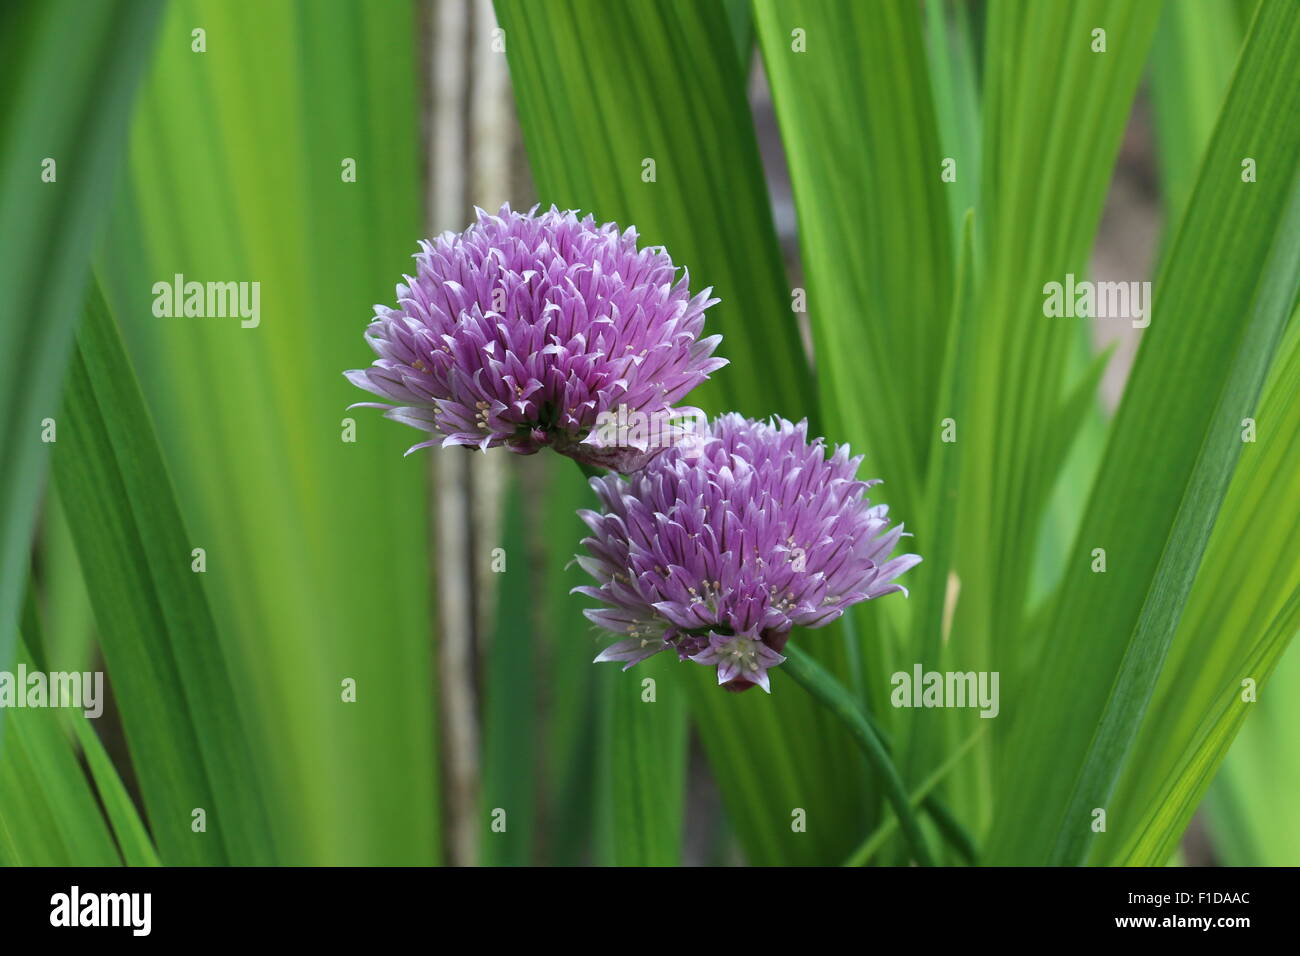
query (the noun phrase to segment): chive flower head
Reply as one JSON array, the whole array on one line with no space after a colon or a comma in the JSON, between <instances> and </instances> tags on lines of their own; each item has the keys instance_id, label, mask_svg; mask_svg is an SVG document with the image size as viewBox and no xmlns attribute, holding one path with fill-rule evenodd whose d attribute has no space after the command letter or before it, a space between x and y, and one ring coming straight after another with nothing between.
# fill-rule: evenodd
<instances>
[{"instance_id":1,"label":"chive flower head","mask_svg":"<svg viewBox=\"0 0 1300 956\"><path fill-rule=\"evenodd\" d=\"M378 357L370 367L344 373L353 384L385 400L358 404L384 409L387 417L433 434L407 452L435 444L506 448L527 455L547 446L587 464L631 471L659 449L643 439L625 440L629 429L599 427L611 420L699 415L696 409L675 407L682 398L727 361L713 355L721 336L701 337L711 288L691 297L688 277L661 247L638 248L636 231L556 209L518 213L506 205L495 215L477 209L477 220L461 233L448 232L421 244L414 276L404 276L396 291L397 308L379 305L365 336Z\"/></svg>"},{"instance_id":2,"label":"chive flower head","mask_svg":"<svg viewBox=\"0 0 1300 956\"><path fill-rule=\"evenodd\" d=\"M585 611L588 619L623 638L600 653L596 661L625 661L625 669L660 652L674 650L680 659L716 668L719 683L734 691L757 685L770 692L768 669L785 661L781 653L793 627L819 628L841 616L849 605L906 589L895 580L922 559L913 553L891 556L904 534L902 525L890 528L886 505L872 505L863 493L877 482L857 479L860 460L841 444L829 452L821 439L808 441L806 421L795 424L778 417L764 423L728 413L707 426L698 441L669 447L624 481L614 474L589 480L604 509L579 512L591 533L582 543L589 553L577 559L597 584L575 589L607 606Z\"/></svg>"}]
</instances>

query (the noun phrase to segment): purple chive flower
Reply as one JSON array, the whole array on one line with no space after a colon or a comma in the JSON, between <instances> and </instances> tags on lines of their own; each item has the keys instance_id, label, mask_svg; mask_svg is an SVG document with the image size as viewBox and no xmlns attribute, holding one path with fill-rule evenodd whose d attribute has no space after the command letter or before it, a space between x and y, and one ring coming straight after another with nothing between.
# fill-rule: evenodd
<instances>
[{"instance_id":1,"label":"purple chive flower","mask_svg":"<svg viewBox=\"0 0 1300 956\"><path fill-rule=\"evenodd\" d=\"M624 638L603 651L595 661L623 661L626 668L670 648L682 659L717 668L718 682L735 691L758 685L770 692L768 669L785 661L781 652L793 626L819 627L839 617L850 604L906 589L893 580L922 560L914 554L889 557L904 533L901 525L890 529L886 505L871 506L862 492L878 482L856 480L860 458L850 458L847 446L837 446L828 459L822 439L807 441L807 422L756 422L731 413L712 422L698 442L665 450L625 481L614 475L590 479L605 511L580 513L592 534L582 542L591 554L577 559L599 584L575 589L609 606L584 612L590 620Z\"/></svg>"},{"instance_id":2,"label":"purple chive flower","mask_svg":"<svg viewBox=\"0 0 1300 956\"><path fill-rule=\"evenodd\" d=\"M398 309L379 306L365 336L379 358L368 368L344 373L354 384L387 400L360 405L385 409L386 417L441 436L414 446L407 453L434 444L508 448L528 455L547 445L584 463L631 471L653 451L643 441L623 442L619 429L597 427L621 414L647 416L697 413L674 405L727 361L712 356L721 336L700 337L711 288L691 298L687 281L661 247L637 248L637 232L559 211L516 213L506 204L496 216L477 209L477 221L460 234L449 232L421 244L415 275L397 286Z\"/></svg>"}]
</instances>

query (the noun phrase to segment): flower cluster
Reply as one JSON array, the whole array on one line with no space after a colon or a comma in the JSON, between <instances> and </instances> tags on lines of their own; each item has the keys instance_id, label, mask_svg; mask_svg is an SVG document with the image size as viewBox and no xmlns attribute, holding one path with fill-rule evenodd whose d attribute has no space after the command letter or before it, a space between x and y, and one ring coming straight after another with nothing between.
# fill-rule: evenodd
<instances>
[{"instance_id":1,"label":"flower cluster","mask_svg":"<svg viewBox=\"0 0 1300 956\"><path fill-rule=\"evenodd\" d=\"M637 248L637 232L554 209L519 214L506 205L494 216L479 210L477 221L462 233L446 233L421 245L415 274L397 287L398 309L378 306L366 337L379 358L370 367L345 373L351 382L387 401L362 405L385 409L387 417L443 437L442 445L502 446L526 455L547 446L587 464L629 470L657 450L642 443L611 442L596 425L621 411L649 416L695 412L673 406L726 361L712 356L720 336L701 337L710 289L691 297L684 269L682 276L662 247ZM436 438L414 445L411 451L438 443Z\"/></svg>"},{"instance_id":2,"label":"flower cluster","mask_svg":"<svg viewBox=\"0 0 1300 956\"><path fill-rule=\"evenodd\" d=\"M590 480L605 509L580 513L593 534L582 542L591 554L578 560L598 584L577 589L609 606L586 612L591 621L625 638L602 652L597 661L624 661L628 667L662 651L674 650L681 659L716 667L720 683L737 690L757 685L769 690L768 669L784 660L781 652L793 626L819 627L837 618L853 603L906 589L894 580L921 559L911 554L890 557L904 532L901 525L890 529L886 505L872 506L863 494L873 483L856 479L859 462L841 445L828 456L822 440L808 441L806 422L756 422L731 413L716 420L697 445L666 450L625 481L614 475Z\"/></svg>"},{"instance_id":3,"label":"flower cluster","mask_svg":"<svg viewBox=\"0 0 1300 956\"><path fill-rule=\"evenodd\" d=\"M379 306L365 337L379 357L369 368L345 372L351 382L387 401L363 405L385 409L385 416L442 437L440 444L507 448L526 455L547 446L584 464L621 472L590 480L604 510L580 513L591 532L579 561L597 584L576 589L606 605L586 616L622 638L595 658L632 665L664 651L716 669L719 683L733 690L769 686L768 669L779 664L792 628L824 626L857 602L905 589L895 579L921 559L913 554L892 555L904 532L901 525L890 528L886 505L872 506L863 493L875 482L857 480L860 459L808 437L806 422L753 421L732 413L708 423L699 410L676 404L726 361L713 355L721 337L701 337L711 289L694 296L663 248L638 249L636 232L557 210L520 214L504 205L496 216L481 211L469 229L422 243L415 275L397 287L398 309ZM439 443L438 436L410 450Z\"/></svg>"}]
</instances>

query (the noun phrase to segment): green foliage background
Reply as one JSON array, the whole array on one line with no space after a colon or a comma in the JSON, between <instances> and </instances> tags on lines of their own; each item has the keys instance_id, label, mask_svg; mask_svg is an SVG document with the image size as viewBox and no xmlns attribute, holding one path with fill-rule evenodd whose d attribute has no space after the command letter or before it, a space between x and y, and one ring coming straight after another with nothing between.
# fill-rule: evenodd
<instances>
[{"instance_id":1,"label":"green foliage background","mask_svg":"<svg viewBox=\"0 0 1300 956\"><path fill-rule=\"evenodd\" d=\"M1300 175L1300 6L1289 0L988 0L982 3L900 0L496 0L535 199L633 225L722 298L708 319L731 363L692 398L709 410L800 418L859 453L926 560L912 575L912 597L868 604L831 628L795 637L886 730L907 786L942 798L991 864L1165 864L1203 800L1215 853L1225 863L1300 861L1295 654L1283 655L1300 622ZM0 443L0 665L107 671L114 706L95 723L63 710L0 710L0 862L7 864L434 864L447 857L427 454L402 458L410 433L361 413L356 443L339 441L370 303L387 301L424 226L425 3L53 0L5 7L0 25ZM628 674L589 664L596 643L568 592L588 489L568 463L508 460L495 546L519 557L480 600L496 609L474 692L483 725L479 858L485 863L904 863L908 858L876 781L843 728L778 671L771 696L720 694L703 670L660 661ZM1103 413L1087 322L1043 317L1043 283L1086 273L1117 152L1141 85L1149 87L1164 215L1153 315L1117 412ZM814 361L806 361L746 90L758 63L772 96L794 194ZM1002 715L890 708L890 673L925 668L1001 673ZM152 285L176 276L260 281L262 324L154 317ZM341 158L356 159L357 182L340 180ZM492 809L507 809L507 832L490 829ZM57 442L40 441L44 418L58 422ZM1094 548L1106 549L1107 573L1092 573ZM716 783L721 809L695 791Z\"/></svg>"}]
</instances>

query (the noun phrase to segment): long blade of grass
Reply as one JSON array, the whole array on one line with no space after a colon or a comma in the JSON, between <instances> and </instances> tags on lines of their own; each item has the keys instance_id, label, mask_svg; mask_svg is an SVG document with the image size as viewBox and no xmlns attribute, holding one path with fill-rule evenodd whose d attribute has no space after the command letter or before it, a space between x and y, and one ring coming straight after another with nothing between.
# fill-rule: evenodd
<instances>
[{"instance_id":1,"label":"long blade of grass","mask_svg":"<svg viewBox=\"0 0 1300 956\"><path fill-rule=\"evenodd\" d=\"M686 687L669 671L674 662L661 655L638 666L636 674L605 666L598 676L598 692L603 698L600 750L597 765L597 787L601 816L597 846L597 861L610 865L671 866L681 863L685 791L685 762L682 749L686 736Z\"/></svg>"},{"instance_id":2,"label":"long blade of grass","mask_svg":"<svg viewBox=\"0 0 1300 956\"><path fill-rule=\"evenodd\" d=\"M970 399L951 423L953 444L961 445L955 583L960 582L947 649L953 670L999 672L1005 700L1013 699L1015 676L1044 642L1024 629L1030 599L1056 583L1032 573L1048 523L1041 503L1051 501L1059 461L1050 463L1045 451L1061 441L1062 408L1084 379L1080 327L1044 315L1043 284L1084 274L1109 179L1159 11L1158 6L1098 0L1061 4L992 0L984 27L981 174L976 214L977 284L969 347L960 355ZM1001 738L1010 727L1005 709L992 733L949 782L947 791L961 817L980 833L987 832L1004 778L998 768Z\"/></svg>"},{"instance_id":3,"label":"long blade of grass","mask_svg":"<svg viewBox=\"0 0 1300 956\"><path fill-rule=\"evenodd\" d=\"M281 860L309 864L428 864L440 858L426 474L423 456L401 457L410 440L398 427L345 410L359 396L340 373L372 358L361 337L374 302L388 302L422 231L414 3L359 4L345 0L243 4L180 0L172 4L132 131L128 184L113 212L113 242L104 245L97 269L117 316L174 474L179 503L196 544L208 549L207 589L224 655L242 673L238 699L260 731L252 741ZM260 322L241 328L241 316L156 318L154 284L183 281L259 283ZM193 29L205 29L206 52L194 52Z\"/></svg>"},{"instance_id":4,"label":"long blade of grass","mask_svg":"<svg viewBox=\"0 0 1300 956\"><path fill-rule=\"evenodd\" d=\"M52 752L43 764L46 768L60 768L64 776L64 786L74 794L92 781L99 805L103 807L123 862L133 866L161 865L151 838L116 769L85 712L64 712L65 732L60 740L47 736L44 746ZM33 577L28 586L22 622L23 658L46 673L83 674L94 680L96 672L80 647L72 648L53 644L38 607ZM58 845L58 838L42 833L40 827L12 818L0 823L0 828L22 831L38 852L43 853ZM80 748L90 779L79 768L73 773L59 758L63 750L74 745ZM85 815L85 807L55 800L51 807L56 808L55 819L62 813ZM71 570L80 579L80 570L74 556L66 555ZM102 696L98 700L102 717L106 702ZM6 804L0 799L0 816L6 812ZM36 779L31 782L39 791L43 781ZM89 825L96 821L88 816L83 822ZM87 600L82 586L78 597ZM97 814L99 824L104 818Z\"/></svg>"},{"instance_id":5,"label":"long blade of grass","mask_svg":"<svg viewBox=\"0 0 1300 956\"><path fill-rule=\"evenodd\" d=\"M864 4L851 2L758 2L755 17L786 151L798 214L820 393L827 432L867 456L871 472L888 478L879 491L911 523L919 513L922 478L936 423L936 387L944 356L933 344L946 341L952 292L953 250L940 149L923 40L920 6L908 0Z\"/></svg>"},{"instance_id":6,"label":"long blade of grass","mask_svg":"<svg viewBox=\"0 0 1300 956\"><path fill-rule=\"evenodd\" d=\"M862 752L871 764L877 776L884 781L886 797L904 834L914 861L923 866L933 866L933 858L915 814L910 798L878 732L865 718L857 701L809 655L796 645L790 645L786 650L785 672L849 727Z\"/></svg>"},{"instance_id":7,"label":"long blade of grass","mask_svg":"<svg viewBox=\"0 0 1300 956\"><path fill-rule=\"evenodd\" d=\"M951 315L954 250L945 170L926 55L920 5L904 0L865 4L849 2L756 2L753 10L784 144L797 212L820 400L827 437L865 455L864 474L885 479L871 500L889 502L897 519L925 535L923 505L927 460L938 425L936 385L943 371L943 348ZM909 609L895 605L857 609L841 628L849 661L842 670L824 653L820 659L855 689L865 689L881 707L893 667L892 651ZM961 153L955 159L960 182L973 176L978 163ZM869 785L879 793L889 782L874 775Z\"/></svg>"},{"instance_id":8,"label":"long blade of grass","mask_svg":"<svg viewBox=\"0 0 1300 956\"><path fill-rule=\"evenodd\" d=\"M1293 642L1269 680L1268 692L1258 700L1248 721L1244 724L1209 792L1207 807L1212 841L1217 859L1223 866L1292 866L1300 856L1300 817L1296 810L1294 796L1300 789L1300 741L1296 732L1300 724L1300 697L1294 690L1300 683L1300 651Z\"/></svg>"},{"instance_id":9,"label":"long blade of grass","mask_svg":"<svg viewBox=\"0 0 1300 956\"><path fill-rule=\"evenodd\" d=\"M544 830L548 863L570 866L587 858L595 812L596 768L600 746L592 729L600 718L596 669L591 662L602 645L581 614L586 600L570 591L591 581L573 559L585 529L576 512L592 505L592 494L581 474L568 462L554 458L546 463L544 494L546 505L542 526L545 560L543 570L543 623L547 656L541 695L545 705L547 721L544 789L547 825ZM622 679L635 679L629 673Z\"/></svg>"},{"instance_id":10,"label":"long blade of grass","mask_svg":"<svg viewBox=\"0 0 1300 956\"><path fill-rule=\"evenodd\" d=\"M103 806L124 862L130 866L160 866L161 862L148 832L117 770L99 738L86 720L73 717L73 722L76 738L81 747L100 802Z\"/></svg>"},{"instance_id":11,"label":"long blade of grass","mask_svg":"<svg viewBox=\"0 0 1300 956\"><path fill-rule=\"evenodd\" d=\"M1060 863L1080 862L1098 839L1091 828L1098 809L1105 809L1140 724L1239 452L1242 409L1253 409L1270 357L1295 300L1300 252L1300 199L1295 172L1300 153L1300 128L1265 120L1300 110L1300 89L1288 80L1300 64L1300 9L1289 3L1264 3L1255 23L1181 230L1155 286L1157 305L1121 408L1070 564L1074 578L1057 610L1050 639L1057 650L1025 689L1028 697L1018 708L1004 771L1018 784L1004 792L991 844L1004 858L1031 859L1054 845L1049 860ZM1252 156L1277 174L1253 184L1241 179L1241 156ZM1081 767L1078 774L1025 774L1026 767L1061 766ZM1090 572L1095 547L1106 548L1108 573ZM1196 335L1186 334L1180 316L1201 316ZM1073 700L1068 712L1058 706L1065 698Z\"/></svg>"},{"instance_id":12,"label":"long blade of grass","mask_svg":"<svg viewBox=\"0 0 1300 956\"><path fill-rule=\"evenodd\" d=\"M1259 441L1246 444L1139 737L1130 766L1116 790L1116 837L1097 848L1096 860L1157 865L1167 858L1213 780L1224 799L1210 800L1211 818L1244 839L1222 847L1230 861L1243 862L1245 838L1262 860L1285 861L1288 847L1295 846L1296 819L1286 781L1296 775L1297 753L1293 728L1284 718L1294 699L1295 649L1269 674L1300 625L1300 554L1293 545L1300 528L1293 506L1300 497L1300 324L1300 311L1294 312L1258 412L1252 415L1266 430ZM1244 806L1277 808L1242 821L1233 810ZM1215 773L1230 744L1233 748L1216 780Z\"/></svg>"},{"instance_id":13,"label":"long blade of grass","mask_svg":"<svg viewBox=\"0 0 1300 956\"><path fill-rule=\"evenodd\" d=\"M921 807L943 780L966 756L984 733L986 728L982 727L972 733L945 758L944 762L926 777L909 795L911 805L917 808ZM852 867L865 865L899 827L897 815L888 818L864 840L843 865ZM973 854L969 862L975 863L978 857Z\"/></svg>"},{"instance_id":14,"label":"long blade of grass","mask_svg":"<svg viewBox=\"0 0 1300 956\"><path fill-rule=\"evenodd\" d=\"M275 854L232 678L223 657L194 556L144 402L115 325L96 286L89 297L64 400L66 435L53 462L99 627L103 647L151 821L163 857L170 863L268 862ZM206 832L193 829L196 809L206 815Z\"/></svg>"},{"instance_id":15,"label":"long blade of grass","mask_svg":"<svg viewBox=\"0 0 1300 956\"><path fill-rule=\"evenodd\" d=\"M96 802L96 796L78 762L75 744L68 731L70 722L90 730L81 712L70 715L54 708L20 708L10 715L7 746L0 760L0 866L118 866L123 862L107 823ZM39 624L26 614L16 663L29 672L45 667L25 646L28 639L38 646L41 638ZM127 862L136 860L133 846Z\"/></svg>"},{"instance_id":16,"label":"long blade of grass","mask_svg":"<svg viewBox=\"0 0 1300 956\"><path fill-rule=\"evenodd\" d=\"M479 860L486 865L522 865L531 862L537 827L535 800L539 735L536 731L536 710L539 685L530 579L532 573L523 511L524 501L514 482L507 478L501 541L492 548L491 571L497 574L497 609L486 666L482 767L483 833Z\"/></svg>"},{"instance_id":17,"label":"long blade of grass","mask_svg":"<svg viewBox=\"0 0 1300 956\"><path fill-rule=\"evenodd\" d=\"M737 410L753 416L810 414L811 376L805 362L768 201L741 68L721 4L663 0L632 4L566 0L542 6L517 0L499 0L498 18L509 39L507 48L521 124L540 200L637 227L644 243L667 245L675 261L691 270L695 283L711 285L721 303L709 311L706 330L724 335L719 352L734 364L690 396L709 411Z\"/></svg>"},{"instance_id":18,"label":"long blade of grass","mask_svg":"<svg viewBox=\"0 0 1300 956\"><path fill-rule=\"evenodd\" d=\"M41 437L47 421L56 419L60 388L82 302L91 251L107 208L124 150L126 126L138 81L147 60L161 3L118 0L88 5L71 0L53 0L38 4L7 4L0 14L0 304L0 446L6 450L0 458L0 667L10 662L35 519L51 443Z\"/></svg>"},{"instance_id":19,"label":"long blade of grass","mask_svg":"<svg viewBox=\"0 0 1300 956\"><path fill-rule=\"evenodd\" d=\"M1198 4L1165 3L1152 51L1151 87L1161 191L1169 234L1177 224L1195 183L1197 170L1222 106L1240 49L1246 24L1240 22L1237 0L1204 0Z\"/></svg>"}]
</instances>

